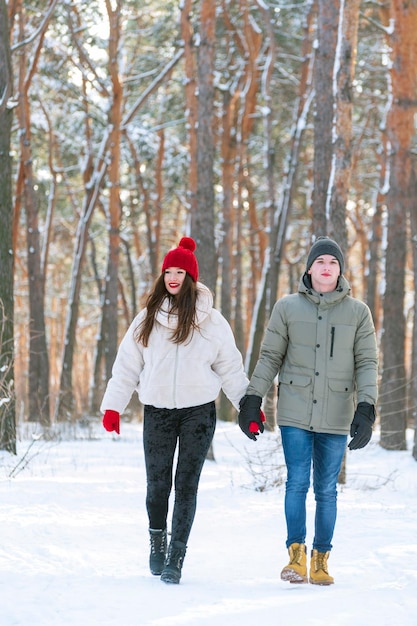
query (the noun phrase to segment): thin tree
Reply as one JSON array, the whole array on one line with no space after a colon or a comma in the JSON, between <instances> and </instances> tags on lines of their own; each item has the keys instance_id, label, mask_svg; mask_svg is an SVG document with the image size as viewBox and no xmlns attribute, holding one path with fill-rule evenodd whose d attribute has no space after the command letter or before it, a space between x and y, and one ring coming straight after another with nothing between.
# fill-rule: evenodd
<instances>
[{"instance_id":1,"label":"thin tree","mask_svg":"<svg viewBox=\"0 0 417 626\"><path fill-rule=\"evenodd\" d=\"M214 232L214 152L215 145L214 136L214 71L216 0L201 0L200 7L200 40L197 69L198 81L198 123L197 146L197 169L198 177L196 214L191 216L191 233L198 245L196 252L200 268L200 275L204 283L215 293L217 274L217 259Z\"/></svg>"},{"instance_id":2,"label":"thin tree","mask_svg":"<svg viewBox=\"0 0 417 626\"><path fill-rule=\"evenodd\" d=\"M14 299L13 278L14 272L12 231L13 227L12 172L10 152L11 130L13 118L13 108L9 105L12 94L12 71L9 40L8 18L6 5L4 0L0 0L0 220L1 224L0 235L0 449L16 454L16 427L14 381Z\"/></svg>"},{"instance_id":3,"label":"thin tree","mask_svg":"<svg viewBox=\"0 0 417 626\"><path fill-rule=\"evenodd\" d=\"M313 219L312 230L315 235L325 235L328 229L326 210L332 159L333 128L334 110L334 96L333 81L340 10L340 0L318 0L317 31L317 41L314 68L315 106L314 131L314 181L312 215Z\"/></svg>"},{"instance_id":4,"label":"thin tree","mask_svg":"<svg viewBox=\"0 0 417 626\"><path fill-rule=\"evenodd\" d=\"M109 188L108 211L107 217L109 238L107 267L105 285L105 291L102 312L103 317L102 330L105 348L105 363L106 379L110 379L112 366L116 355L118 344L118 294L119 272L120 234L121 206L120 197L120 172L121 128L123 97L123 88L119 73L119 63L121 16L121 0L118 0L113 11L110 0L106 0L106 6L109 24L109 73L112 86L111 105L109 109L109 126L110 130L109 143L109 163L108 172Z\"/></svg>"},{"instance_id":5,"label":"thin tree","mask_svg":"<svg viewBox=\"0 0 417 626\"><path fill-rule=\"evenodd\" d=\"M387 135L389 143L389 190L387 196L388 226L385 270L386 286L384 301L384 330L382 340L383 364L380 397L381 434L380 443L383 448L395 450L406 449L407 399L407 384L405 364L405 317L404 313L406 256L407 248L407 218L415 202L412 169L412 141L415 130L415 118L417 111L416 95L417 91L417 2L404 3L400 0L393 0L390 5L391 21L394 26L390 40L392 61L390 69L391 89L390 107L387 119Z\"/></svg>"},{"instance_id":6,"label":"thin tree","mask_svg":"<svg viewBox=\"0 0 417 626\"><path fill-rule=\"evenodd\" d=\"M197 210L197 142L198 98L196 91L196 53L195 40L191 17L193 4L193 0L185 0L182 4L180 21L181 33L184 45L185 96L188 136L189 167L187 193L187 202L189 206L190 215L195 215Z\"/></svg>"},{"instance_id":7,"label":"thin tree","mask_svg":"<svg viewBox=\"0 0 417 626\"><path fill-rule=\"evenodd\" d=\"M77 228L71 278L69 293L69 299L65 329L64 342L59 392L55 409L55 420L60 421L73 421L74 399L72 380L74 355L76 344L76 331L79 314L82 274L89 234L89 228L105 176L107 172L107 159L109 136L108 128L104 135L97 157L94 159L92 155L87 160L85 175L85 196Z\"/></svg>"},{"instance_id":8,"label":"thin tree","mask_svg":"<svg viewBox=\"0 0 417 626\"><path fill-rule=\"evenodd\" d=\"M328 233L336 238L343 251L347 252L346 206L349 197L352 165L352 112L353 106L352 85L354 76L356 57L360 0L353 0L342 3L339 18L337 44L333 74L334 111L333 130L333 151L332 166L330 175L328 199L326 212L329 217Z\"/></svg>"},{"instance_id":9,"label":"thin tree","mask_svg":"<svg viewBox=\"0 0 417 626\"><path fill-rule=\"evenodd\" d=\"M414 427L414 439L412 453L413 458L417 461L417 304L414 298L413 321L412 344L411 375L409 411L410 422ZM411 208L410 215L411 244L412 254L412 263L414 279L414 292L417 293L417 206L415 202ZM417 198L417 160L414 156L412 168L412 184L414 188L414 198Z\"/></svg>"},{"instance_id":10,"label":"thin tree","mask_svg":"<svg viewBox=\"0 0 417 626\"><path fill-rule=\"evenodd\" d=\"M39 421L45 427L50 426L49 367L49 359L47 345L45 318L45 286L46 276L42 268L41 243L39 224L39 201L35 191L36 177L33 166L32 134L31 127L31 110L29 93L33 78L36 72L46 32L56 1L51 0L46 14L41 24L33 53L30 59L27 50L31 38L26 39L26 17L24 5L19 8L19 44L18 101L17 114L19 126L20 154L19 173L16 197L22 196L26 218L27 264L29 284L29 371L28 375L29 395L28 421Z\"/></svg>"},{"instance_id":11,"label":"thin tree","mask_svg":"<svg viewBox=\"0 0 417 626\"><path fill-rule=\"evenodd\" d=\"M197 242L197 248L196 252L199 263L201 279L214 294L216 290L217 268L217 259L214 232L214 138L214 73L216 0L201 0L199 20L200 30L200 44L198 54L197 70L198 88L198 122L197 145L197 201L195 214L191 214L191 234ZM210 459L215 458L212 444L206 456Z\"/></svg>"}]
</instances>

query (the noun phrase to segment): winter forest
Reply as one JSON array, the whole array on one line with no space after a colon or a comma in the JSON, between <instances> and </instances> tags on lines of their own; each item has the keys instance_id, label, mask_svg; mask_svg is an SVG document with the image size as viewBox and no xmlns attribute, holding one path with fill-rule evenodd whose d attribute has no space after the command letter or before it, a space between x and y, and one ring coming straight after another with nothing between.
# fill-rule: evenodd
<instances>
[{"instance_id":1,"label":"winter forest","mask_svg":"<svg viewBox=\"0 0 417 626\"><path fill-rule=\"evenodd\" d=\"M100 419L99 405L121 338L160 272L163 255L186 234L196 239L201 280L215 293L216 306L231 324L248 373L253 369L267 320L277 298L296 289L313 238L327 233L339 242L346 256L346 273L354 295L368 303L376 325L380 352L380 387L378 413L381 446L387 450L407 450L406 428L416 429L417 383L417 328L414 315L417 262L417 0L129 0L0 0L0 448L14 454L20 425L35 421L49 438L82 422ZM222 396L219 400L219 418L235 420L233 409ZM274 426L274 391L266 404L267 424ZM126 418L138 419L140 408L133 399ZM411 453L417 461L417 438Z\"/></svg>"}]
</instances>

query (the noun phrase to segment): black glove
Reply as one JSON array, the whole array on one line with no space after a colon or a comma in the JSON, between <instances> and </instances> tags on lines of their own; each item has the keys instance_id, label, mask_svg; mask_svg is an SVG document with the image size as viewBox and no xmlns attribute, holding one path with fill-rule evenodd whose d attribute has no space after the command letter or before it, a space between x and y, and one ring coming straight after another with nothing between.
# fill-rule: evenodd
<instances>
[{"instance_id":1,"label":"black glove","mask_svg":"<svg viewBox=\"0 0 417 626\"><path fill-rule=\"evenodd\" d=\"M262 398L254 395L245 395L239 402L240 411L238 417L239 426L244 434L249 438L256 441L259 434L258 432L253 432L250 427L251 423L256 423L261 434L264 432L264 425L263 425L261 409Z\"/></svg>"},{"instance_id":2,"label":"black glove","mask_svg":"<svg viewBox=\"0 0 417 626\"><path fill-rule=\"evenodd\" d=\"M375 421L375 410L374 405L372 405L367 402L360 402L357 407L354 416L350 429L350 434L353 438L350 442L348 446L351 451L365 447L370 441L372 434L372 427Z\"/></svg>"}]
</instances>

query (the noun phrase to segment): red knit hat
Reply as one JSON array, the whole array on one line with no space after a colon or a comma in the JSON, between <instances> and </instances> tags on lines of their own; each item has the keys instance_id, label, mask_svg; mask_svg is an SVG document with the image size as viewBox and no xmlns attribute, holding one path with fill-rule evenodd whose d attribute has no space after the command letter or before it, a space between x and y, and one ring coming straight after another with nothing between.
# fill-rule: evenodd
<instances>
[{"instance_id":1,"label":"red knit hat","mask_svg":"<svg viewBox=\"0 0 417 626\"><path fill-rule=\"evenodd\" d=\"M162 266L162 273L169 267L178 267L186 271L192 277L195 282L198 280L198 264L196 256L194 254L196 247L196 243L191 237L183 237L180 241L178 247L168 252L165 257Z\"/></svg>"}]
</instances>

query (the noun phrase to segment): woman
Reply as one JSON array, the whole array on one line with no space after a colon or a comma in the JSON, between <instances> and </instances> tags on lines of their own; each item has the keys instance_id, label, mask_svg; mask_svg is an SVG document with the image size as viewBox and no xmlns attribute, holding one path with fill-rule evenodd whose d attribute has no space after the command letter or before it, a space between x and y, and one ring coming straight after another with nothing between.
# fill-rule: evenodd
<instances>
[{"instance_id":1,"label":"woman","mask_svg":"<svg viewBox=\"0 0 417 626\"><path fill-rule=\"evenodd\" d=\"M137 315L121 343L101 406L104 413L103 424L106 430L120 432L120 415L125 409L135 388L144 407L143 436L147 482L146 504L148 516L151 547L149 561L152 574L159 575L165 583L179 583L188 540L195 514L198 485L202 467L214 435L216 420L215 400L221 388L236 408L248 385L248 380L244 372L241 354L237 349L231 329L224 317L213 306L213 298L208 288L198 282L198 264L194 252L196 248L195 240L184 236L176 248L167 253L163 261L161 274L147 300L146 308ZM179 447L175 473L175 499L172 518L171 541L167 551L167 525L168 503L171 490L174 455L177 443Z\"/></svg>"}]
</instances>

